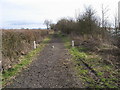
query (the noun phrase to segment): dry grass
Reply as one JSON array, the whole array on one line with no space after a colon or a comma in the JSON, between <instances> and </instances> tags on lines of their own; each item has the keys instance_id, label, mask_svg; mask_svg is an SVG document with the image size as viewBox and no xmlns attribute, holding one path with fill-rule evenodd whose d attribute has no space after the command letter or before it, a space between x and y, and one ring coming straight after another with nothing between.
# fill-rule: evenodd
<instances>
[{"instance_id":1,"label":"dry grass","mask_svg":"<svg viewBox=\"0 0 120 90\"><path fill-rule=\"evenodd\" d=\"M25 29L18 29L12 30L12 29L10 30L2 30L2 58L3 56L2 61L3 70L4 68L5 70L12 67L15 64L19 62L18 58L19 58L23 55L25 55L30 51L33 49L33 41L36 41L38 45L39 43L40 45L40 43L49 33L49 31L47 30L39 30L29 29L31 30L27 29L29 30Z\"/></svg>"}]
</instances>

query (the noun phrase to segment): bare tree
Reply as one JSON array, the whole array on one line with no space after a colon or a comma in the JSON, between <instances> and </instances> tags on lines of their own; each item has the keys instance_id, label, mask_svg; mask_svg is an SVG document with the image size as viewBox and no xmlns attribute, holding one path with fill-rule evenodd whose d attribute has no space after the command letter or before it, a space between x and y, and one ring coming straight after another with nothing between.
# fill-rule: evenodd
<instances>
[{"instance_id":1,"label":"bare tree","mask_svg":"<svg viewBox=\"0 0 120 90\"><path fill-rule=\"evenodd\" d=\"M48 30L51 23L51 20L45 20L44 23L46 26Z\"/></svg>"},{"instance_id":2,"label":"bare tree","mask_svg":"<svg viewBox=\"0 0 120 90\"><path fill-rule=\"evenodd\" d=\"M108 11L109 11L108 6L104 8L104 5L102 3L102 27L105 28L107 26L105 25L107 22L106 23L108 16L106 15Z\"/></svg>"},{"instance_id":3,"label":"bare tree","mask_svg":"<svg viewBox=\"0 0 120 90\"><path fill-rule=\"evenodd\" d=\"M115 28L114 26L115 30L115 32L117 36L118 26L118 18L117 13L114 17L114 24Z\"/></svg>"}]
</instances>

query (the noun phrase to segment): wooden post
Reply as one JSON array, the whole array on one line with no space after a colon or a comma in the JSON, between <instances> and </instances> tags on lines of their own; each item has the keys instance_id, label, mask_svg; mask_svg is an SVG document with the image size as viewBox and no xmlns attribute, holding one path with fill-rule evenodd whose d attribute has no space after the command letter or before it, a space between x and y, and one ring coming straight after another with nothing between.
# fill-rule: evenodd
<instances>
[{"instance_id":1,"label":"wooden post","mask_svg":"<svg viewBox=\"0 0 120 90\"><path fill-rule=\"evenodd\" d=\"M36 49L36 42L34 40L33 45L34 43L34 49Z\"/></svg>"},{"instance_id":2,"label":"wooden post","mask_svg":"<svg viewBox=\"0 0 120 90\"><path fill-rule=\"evenodd\" d=\"M74 40L72 40L72 47L74 47Z\"/></svg>"}]
</instances>

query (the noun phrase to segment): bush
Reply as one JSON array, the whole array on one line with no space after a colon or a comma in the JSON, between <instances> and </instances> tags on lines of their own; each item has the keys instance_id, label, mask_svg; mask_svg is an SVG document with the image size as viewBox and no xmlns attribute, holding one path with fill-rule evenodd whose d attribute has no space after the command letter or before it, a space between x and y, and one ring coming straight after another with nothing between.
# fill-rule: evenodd
<instances>
[{"instance_id":1,"label":"bush","mask_svg":"<svg viewBox=\"0 0 120 90\"><path fill-rule=\"evenodd\" d=\"M64 18L58 21L55 27L59 30L61 30L62 33L68 34L75 33L81 35L86 34L90 34L91 35L98 34L96 35L101 34L99 33L103 31L100 31L100 27L99 23L98 18L95 14L95 12L91 7L87 7L89 8L86 8L85 12L83 14L79 15L76 21L71 19L68 19Z\"/></svg>"}]
</instances>

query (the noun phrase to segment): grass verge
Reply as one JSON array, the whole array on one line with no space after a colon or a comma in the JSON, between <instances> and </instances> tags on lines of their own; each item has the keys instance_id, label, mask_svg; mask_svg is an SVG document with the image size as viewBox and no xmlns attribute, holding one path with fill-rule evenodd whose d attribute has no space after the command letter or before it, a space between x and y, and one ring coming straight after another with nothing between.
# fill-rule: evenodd
<instances>
[{"instance_id":1,"label":"grass verge","mask_svg":"<svg viewBox=\"0 0 120 90\"><path fill-rule=\"evenodd\" d=\"M26 55L24 57L20 58L20 62L12 67L12 68L9 69L4 71L2 74L2 84L4 88L6 84L11 81L11 79L15 77L19 72L22 72L20 71L24 68L28 68L26 67L31 64L31 63L37 55L45 46L50 40L52 38L48 37L46 38L42 41L42 43L38 46L39 47L35 49L30 52Z\"/></svg>"},{"instance_id":2,"label":"grass verge","mask_svg":"<svg viewBox=\"0 0 120 90\"><path fill-rule=\"evenodd\" d=\"M73 57L73 63L75 63L75 69L77 73L77 74L80 78L80 79L83 83L85 87L92 88L117 88L119 87L118 82L119 81L118 78L118 70L113 67L114 66L108 65L107 65L103 62L102 57L95 53L91 53L91 51L89 54L89 52L86 48L81 46L82 47L71 47L71 41L69 37L61 35L58 35L61 37L65 44L65 46L69 51L70 53Z\"/></svg>"}]
</instances>

